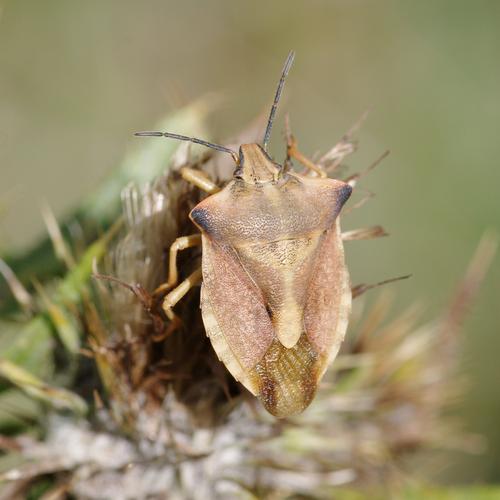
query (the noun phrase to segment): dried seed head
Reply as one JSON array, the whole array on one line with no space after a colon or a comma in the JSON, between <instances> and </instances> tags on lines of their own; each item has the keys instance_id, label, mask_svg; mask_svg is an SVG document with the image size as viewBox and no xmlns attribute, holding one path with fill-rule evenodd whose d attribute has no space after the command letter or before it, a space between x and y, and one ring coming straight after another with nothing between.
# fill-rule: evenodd
<instances>
[{"instance_id":1,"label":"dried seed head","mask_svg":"<svg viewBox=\"0 0 500 500\"><path fill-rule=\"evenodd\" d=\"M216 357L205 335L200 316L198 291L194 289L176 309L184 324L182 330L156 343L153 339L155 324L134 295L120 285L96 282L96 296L86 306L86 324L90 331L90 342L106 392L99 403L100 426L67 416L50 419L43 442L27 438L13 442L16 453L27 461L2 476L13 481L17 493L26 491L27 484L50 473L71 493L83 498L166 496L198 499L233 498L250 493L257 497L297 495L331 497L339 485L357 487L396 485L405 473L405 461L440 447L456 446L475 451L480 443L474 436L465 437L445 415L459 395L460 381L455 372L459 336L455 333L471 295L467 292L476 289L495 244L485 241L443 321L417 326L417 313L413 308L392 322L386 321L390 300L383 293L369 312L355 311L348 340L320 387L314 404L300 416L276 422L245 396ZM200 200L199 192L190 188L178 174L178 168L188 163L190 167L222 172L221 183L230 180L231 170L222 158L205 157L201 164L189 160L183 147L172 170L142 190L128 186L123 196L126 231L116 243L101 270L130 283L139 283L150 292L166 277L165 250L177 236L193 232L188 213ZM199 252L191 249L180 261L181 275L188 275L199 260Z\"/></svg>"}]
</instances>

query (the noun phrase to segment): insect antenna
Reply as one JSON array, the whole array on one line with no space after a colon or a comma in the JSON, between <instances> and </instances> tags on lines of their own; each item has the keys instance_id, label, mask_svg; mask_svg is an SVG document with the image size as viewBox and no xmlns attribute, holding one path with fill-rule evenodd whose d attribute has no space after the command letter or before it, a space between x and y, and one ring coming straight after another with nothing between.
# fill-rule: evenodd
<instances>
[{"instance_id":1,"label":"insect antenna","mask_svg":"<svg viewBox=\"0 0 500 500\"><path fill-rule=\"evenodd\" d=\"M276 92L273 104L270 113L266 129L263 140L263 148L266 152L269 141L273 123L277 108L285 81L290 69L294 59L295 55L294 51L290 51L286 60L279 83Z\"/></svg>"},{"instance_id":2,"label":"insect antenna","mask_svg":"<svg viewBox=\"0 0 500 500\"><path fill-rule=\"evenodd\" d=\"M237 153L231 149L226 147L196 138L186 136L167 132L154 132L147 131L143 132L137 132L133 135L143 137L145 136L150 137L165 137L183 141L186 141L201 145L222 152L229 153L237 164L239 163L239 158Z\"/></svg>"}]
</instances>

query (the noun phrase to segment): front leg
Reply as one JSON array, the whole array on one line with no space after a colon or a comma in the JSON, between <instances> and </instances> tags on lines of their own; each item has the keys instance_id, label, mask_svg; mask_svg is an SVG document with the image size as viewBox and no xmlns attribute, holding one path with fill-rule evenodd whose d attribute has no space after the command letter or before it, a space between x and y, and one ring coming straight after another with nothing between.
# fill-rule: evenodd
<instances>
[{"instance_id":1,"label":"front leg","mask_svg":"<svg viewBox=\"0 0 500 500\"><path fill-rule=\"evenodd\" d=\"M176 239L170 247L169 256L169 269L167 281L156 288L156 289L153 293L154 296L159 297L164 296L166 292L167 292L177 285L178 281L177 255L179 251L201 245L201 234L195 234L193 235L183 236Z\"/></svg>"},{"instance_id":2,"label":"front leg","mask_svg":"<svg viewBox=\"0 0 500 500\"><path fill-rule=\"evenodd\" d=\"M213 194L221 190L208 176L205 172L188 167L182 167L179 172L183 179L209 194Z\"/></svg>"},{"instance_id":3,"label":"front leg","mask_svg":"<svg viewBox=\"0 0 500 500\"><path fill-rule=\"evenodd\" d=\"M163 300L162 307L164 312L171 323L165 332L164 337L169 335L181 325L181 320L173 311L173 307L187 294L190 289L201 283L202 279L202 272L201 267L192 273L175 288L171 292L167 294Z\"/></svg>"},{"instance_id":4,"label":"front leg","mask_svg":"<svg viewBox=\"0 0 500 500\"><path fill-rule=\"evenodd\" d=\"M304 166L311 171L316 173L320 178L326 178L327 174L324 169L305 156L298 148L297 141L291 132L290 128L289 119L287 115L286 120L286 131L287 153L286 163L288 164L291 158L294 158L298 161Z\"/></svg>"}]
</instances>

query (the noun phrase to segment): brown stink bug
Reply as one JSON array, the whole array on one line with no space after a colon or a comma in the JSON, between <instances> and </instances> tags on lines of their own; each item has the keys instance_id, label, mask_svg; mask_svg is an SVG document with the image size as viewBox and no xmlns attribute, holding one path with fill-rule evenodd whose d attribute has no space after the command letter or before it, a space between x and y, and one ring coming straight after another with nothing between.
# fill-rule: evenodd
<instances>
[{"instance_id":1,"label":"brown stink bug","mask_svg":"<svg viewBox=\"0 0 500 500\"><path fill-rule=\"evenodd\" d=\"M140 132L135 135L166 137L194 142L231 154L235 162L234 178L221 189L200 172L187 168L180 170L183 177L210 194L191 211L190 217L202 234L178 238L171 250L168 282L162 288L170 293L164 298L163 309L171 321L176 319L172 308L188 290L202 279L201 308L205 329L218 356L233 376L261 401L269 412L280 418L300 413L311 403L323 374L338 352L346 331L351 308L351 291L339 223L339 215L352 190L348 183L327 177L325 171L298 151L293 139L289 137L287 161L281 165L272 160L267 151L273 120L282 89L294 55L289 53L276 93L262 144L241 144L238 154L229 148L197 139L166 132ZM194 272L177 287L176 255L178 250L202 244L202 269ZM292 156L307 168L302 175L289 170Z\"/></svg>"}]
</instances>

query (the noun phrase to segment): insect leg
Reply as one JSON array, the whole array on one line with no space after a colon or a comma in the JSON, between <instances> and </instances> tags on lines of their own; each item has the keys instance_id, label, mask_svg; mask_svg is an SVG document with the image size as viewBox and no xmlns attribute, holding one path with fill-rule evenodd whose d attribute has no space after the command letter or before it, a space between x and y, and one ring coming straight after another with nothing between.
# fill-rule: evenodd
<instances>
[{"instance_id":1,"label":"insect leg","mask_svg":"<svg viewBox=\"0 0 500 500\"><path fill-rule=\"evenodd\" d=\"M177 255L179 251L201 245L201 234L195 234L193 235L183 236L176 239L170 247L169 256L169 269L167 282L157 287L153 294L155 297L161 296L174 287L178 282Z\"/></svg>"},{"instance_id":2,"label":"insect leg","mask_svg":"<svg viewBox=\"0 0 500 500\"><path fill-rule=\"evenodd\" d=\"M327 173L318 165L308 158L298 149L297 142L295 138L291 133L287 133L287 158L294 158L298 161L308 169L316 173L320 177L324 178L327 177Z\"/></svg>"},{"instance_id":3,"label":"insect leg","mask_svg":"<svg viewBox=\"0 0 500 500\"><path fill-rule=\"evenodd\" d=\"M182 167L179 171L184 180L194 185L200 189L210 194L213 194L219 191L220 189L213 181L209 179L208 175L203 172L204 171L194 169L189 167Z\"/></svg>"},{"instance_id":4,"label":"insect leg","mask_svg":"<svg viewBox=\"0 0 500 500\"><path fill-rule=\"evenodd\" d=\"M171 292L167 294L163 301L162 307L167 317L172 321L178 322L179 320L172 309L186 294L189 290L200 283L202 278L202 271L200 267L192 273L175 288Z\"/></svg>"}]
</instances>

